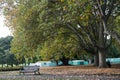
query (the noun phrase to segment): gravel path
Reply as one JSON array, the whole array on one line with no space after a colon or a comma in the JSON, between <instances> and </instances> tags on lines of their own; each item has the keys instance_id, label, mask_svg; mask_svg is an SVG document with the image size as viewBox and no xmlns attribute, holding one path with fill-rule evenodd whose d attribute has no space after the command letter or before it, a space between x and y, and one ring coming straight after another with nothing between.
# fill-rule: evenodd
<instances>
[{"instance_id":1,"label":"gravel path","mask_svg":"<svg viewBox=\"0 0 120 80\"><path fill-rule=\"evenodd\" d=\"M25 75L2 75L0 76L0 80L120 80L120 75L74 75L76 76L70 75L55 75L47 74L35 75L31 74L27 74Z\"/></svg>"},{"instance_id":2,"label":"gravel path","mask_svg":"<svg viewBox=\"0 0 120 80\"><path fill-rule=\"evenodd\" d=\"M40 70L41 74L40 75L28 74L23 75L22 73L20 76L19 71L12 71L4 72L0 72L0 80L120 80L120 68L113 68L101 69L89 67L88 69L88 67L70 66L66 66L62 67L51 67L41 68Z\"/></svg>"}]
</instances>

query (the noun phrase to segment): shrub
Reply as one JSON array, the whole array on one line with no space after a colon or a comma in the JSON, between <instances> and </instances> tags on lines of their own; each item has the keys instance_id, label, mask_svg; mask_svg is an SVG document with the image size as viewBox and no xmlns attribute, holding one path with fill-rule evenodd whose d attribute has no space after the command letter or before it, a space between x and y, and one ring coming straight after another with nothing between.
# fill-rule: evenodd
<instances>
[{"instance_id":1,"label":"shrub","mask_svg":"<svg viewBox=\"0 0 120 80\"><path fill-rule=\"evenodd\" d=\"M4 67L2 68L1 66L0 71L14 71L22 69L22 67L20 66L16 66L18 67Z\"/></svg>"}]
</instances>

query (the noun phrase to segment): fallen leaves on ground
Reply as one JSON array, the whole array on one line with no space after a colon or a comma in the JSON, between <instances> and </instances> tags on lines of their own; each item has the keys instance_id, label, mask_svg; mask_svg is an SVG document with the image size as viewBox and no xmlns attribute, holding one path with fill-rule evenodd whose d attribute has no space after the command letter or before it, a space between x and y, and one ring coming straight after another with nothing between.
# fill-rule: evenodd
<instances>
[{"instance_id":1,"label":"fallen leaves on ground","mask_svg":"<svg viewBox=\"0 0 120 80\"><path fill-rule=\"evenodd\" d=\"M65 66L51 67L43 67L45 68L41 67L40 71L42 74L46 74L61 75L80 75L84 74L91 75L99 75L103 74L108 75L120 75L120 64L115 64L117 65L112 65L112 68L101 68L93 67L92 65L86 66Z\"/></svg>"},{"instance_id":2,"label":"fallen leaves on ground","mask_svg":"<svg viewBox=\"0 0 120 80\"><path fill-rule=\"evenodd\" d=\"M0 72L0 80L120 80L120 64L115 64L117 65L112 65L112 68L101 68L93 67L92 65L84 66L65 66L49 67L41 67L40 70L41 75L27 74L19 75L19 71L6 71Z\"/></svg>"}]
</instances>

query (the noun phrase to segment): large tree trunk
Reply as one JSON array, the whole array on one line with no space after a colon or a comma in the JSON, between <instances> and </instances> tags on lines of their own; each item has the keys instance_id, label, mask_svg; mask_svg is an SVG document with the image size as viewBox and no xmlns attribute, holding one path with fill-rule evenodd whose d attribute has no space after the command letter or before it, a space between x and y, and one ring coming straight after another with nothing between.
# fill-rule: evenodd
<instances>
[{"instance_id":1,"label":"large tree trunk","mask_svg":"<svg viewBox=\"0 0 120 80\"><path fill-rule=\"evenodd\" d=\"M98 67L99 65L99 60L98 53L97 53L95 54L94 55L94 66Z\"/></svg>"},{"instance_id":2,"label":"large tree trunk","mask_svg":"<svg viewBox=\"0 0 120 80\"><path fill-rule=\"evenodd\" d=\"M99 60L99 68L105 68L106 67L106 63L105 58L106 60L105 51L105 43L104 32L104 28L102 24L103 23L100 23L99 30L99 46L98 50Z\"/></svg>"},{"instance_id":3,"label":"large tree trunk","mask_svg":"<svg viewBox=\"0 0 120 80\"><path fill-rule=\"evenodd\" d=\"M98 53L99 55L99 68L106 68L107 67L106 64L106 59L105 50L103 48L101 51L100 49Z\"/></svg>"}]
</instances>

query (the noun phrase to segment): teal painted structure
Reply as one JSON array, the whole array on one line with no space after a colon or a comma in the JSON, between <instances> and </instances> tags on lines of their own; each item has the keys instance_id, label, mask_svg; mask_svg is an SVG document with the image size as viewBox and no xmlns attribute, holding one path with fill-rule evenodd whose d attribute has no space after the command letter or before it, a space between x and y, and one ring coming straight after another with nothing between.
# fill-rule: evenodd
<instances>
[{"instance_id":1,"label":"teal painted structure","mask_svg":"<svg viewBox=\"0 0 120 80\"><path fill-rule=\"evenodd\" d=\"M41 61L34 63L30 63L30 66L36 66L45 67L56 66L61 65L62 65L62 61L60 61L59 60L58 65L57 64L56 62L52 61ZM71 60L67 63L74 66L81 65L88 65L90 63L88 61L82 60ZM106 58L106 62L109 61L110 61L111 64L120 64L120 58Z\"/></svg>"},{"instance_id":2,"label":"teal painted structure","mask_svg":"<svg viewBox=\"0 0 120 80\"><path fill-rule=\"evenodd\" d=\"M38 61L40 62L32 63L31 62L30 66L37 66L44 67L57 66L56 62L46 61Z\"/></svg>"},{"instance_id":3,"label":"teal painted structure","mask_svg":"<svg viewBox=\"0 0 120 80\"><path fill-rule=\"evenodd\" d=\"M68 62L70 65L77 65L75 66L80 65L88 65L88 61L82 60L72 60Z\"/></svg>"},{"instance_id":4,"label":"teal painted structure","mask_svg":"<svg viewBox=\"0 0 120 80\"><path fill-rule=\"evenodd\" d=\"M111 64L120 64L120 58L108 58L107 57L106 62L109 61L110 61Z\"/></svg>"},{"instance_id":5,"label":"teal painted structure","mask_svg":"<svg viewBox=\"0 0 120 80\"><path fill-rule=\"evenodd\" d=\"M88 61L84 61L84 65L88 65L90 63Z\"/></svg>"},{"instance_id":6,"label":"teal painted structure","mask_svg":"<svg viewBox=\"0 0 120 80\"><path fill-rule=\"evenodd\" d=\"M60 62L59 60L58 65L57 64L56 62L52 61L39 61L35 63L30 63L29 67L30 66L36 66L45 67L56 66L61 65L63 64L61 60ZM80 65L88 65L89 64L88 61L82 60L71 60L67 63L74 66L75 64L75 66Z\"/></svg>"}]
</instances>

